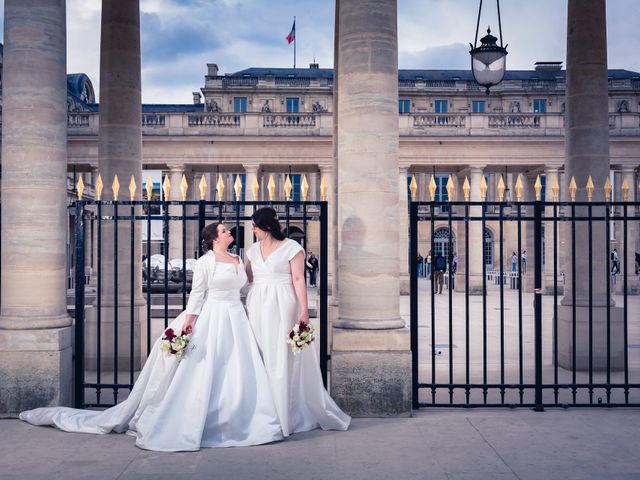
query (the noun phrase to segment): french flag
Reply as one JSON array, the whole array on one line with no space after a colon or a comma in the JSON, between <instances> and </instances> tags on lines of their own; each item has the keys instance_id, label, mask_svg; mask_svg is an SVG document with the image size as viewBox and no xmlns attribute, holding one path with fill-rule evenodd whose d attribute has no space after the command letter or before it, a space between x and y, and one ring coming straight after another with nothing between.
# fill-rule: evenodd
<instances>
[{"instance_id":1,"label":"french flag","mask_svg":"<svg viewBox=\"0 0 640 480\"><path fill-rule=\"evenodd\" d=\"M292 28L290 32L286 37L287 42L290 44L295 41L295 20L294 20Z\"/></svg>"}]
</instances>

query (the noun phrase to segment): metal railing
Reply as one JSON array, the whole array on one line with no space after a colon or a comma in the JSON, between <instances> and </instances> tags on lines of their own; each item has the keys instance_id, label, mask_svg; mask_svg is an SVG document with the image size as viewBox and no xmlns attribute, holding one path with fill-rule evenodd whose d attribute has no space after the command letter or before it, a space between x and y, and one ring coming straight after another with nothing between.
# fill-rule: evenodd
<instances>
[{"instance_id":1,"label":"metal railing","mask_svg":"<svg viewBox=\"0 0 640 480\"><path fill-rule=\"evenodd\" d=\"M241 233L246 222L250 222L249 207L272 206L281 212L280 219L286 232L292 232L290 227L297 226L305 233L301 241L306 250L308 228L314 223L319 224L319 271L317 316L320 324L320 363L323 379L327 384L328 342L327 274L328 270L328 209L326 201L289 202L281 201L226 202L222 201L115 201L77 200L72 206L75 212L74 238L75 304L75 407L110 407L118 402L119 394L131 392L135 376L140 367L136 366L136 351L146 350L146 355L140 352L141 361L151 352L155 332L161 332L159 322L166 328L170 320L186 307L190 285L187 268L188 231L197 232L197 245L201 245L200 233L207 222L224 222L235 231L235 246L239 253L243 252L244 237ZM96 265L94 270L95 290L85 285L85 242L90 241L86 233L88 222L93 222L95 237ZM179 232L181 270L172 276L169 259L170 247L175 240L176 227ZM164 252L160 275L154 276L152 257L155 248ZM142 326L135 310L140 294L145 300L146 320ZM152 225L161 224L162 237L155 242L152 238ZM147 260L141 263L135 256L140 250ZM94 312L88 325L86 313L92 308ZM141 292L135 290L140 278L142 282ZM105 270L113 283L106 284ZM107 319L104 308L112 308ZM127 280L122 282L123 274Z\"/></svg>"},{"instance_id":2,"label":"metal railing","mask_svg":"<svg viewBox=\"0 0 640 480\"><path fill-rule=\"evenodd\" d=\"M413 363L413 407L530 407L539 411L547 407L590 406L640 406L640 333L638 312L640 308L638 265L638 253L634 251L640 226L640 202L472 202L432 202L410 203L410 259L418 258L419 241L434 251L458 252L461 260L446 258L447 272L431 278L418 277L418 262L410 262L410 322ZM488 226L496 232L497 260L487 258L488 251L475 243ZM487 265L492 263L496 271L506 273L507 281L490 281ZM435 228L448 228L448 237L444 243L436 244ZM441 295L440 277L447 275L449 288ZM611 242L613 228L619 232L615 254ZM488 215L485 205L493 205L493 213ZM570 277L565 286L564 273ZM433 252L430 265L435 266Z\"/></svg>"}]
</instances>

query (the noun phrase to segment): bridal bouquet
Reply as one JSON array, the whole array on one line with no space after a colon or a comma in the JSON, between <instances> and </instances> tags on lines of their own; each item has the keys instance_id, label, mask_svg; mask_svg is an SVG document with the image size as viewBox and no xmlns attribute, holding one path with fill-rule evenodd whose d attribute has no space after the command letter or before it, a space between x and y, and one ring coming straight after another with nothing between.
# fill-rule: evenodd
<instances>
[{"instance_id":1,"label":"bridal bouquet","mask_svg":"<svg viewBox=\"0 0 640 480\"><path fill-rule=\"evenodd\" d=\"M164 352L167 357L174 356L179 359L183 357L190 342L190 336L183 332L178 335L172 328L167 328L163 334L160 346L161 351Z\"/></svg>"},{"instance_id":2,"label":"bridal bouquet","mask_svg":"<svg viewBox=\"0 0 640 480\"><path fill-rule=\"evenodd\" d=\"M313 325L309 322L306 323L301 321L293 327L286 340L291 347L293 353L296 354L300 353L302 349L311 343L315 339Z\"/></svg>"}]
</instances>

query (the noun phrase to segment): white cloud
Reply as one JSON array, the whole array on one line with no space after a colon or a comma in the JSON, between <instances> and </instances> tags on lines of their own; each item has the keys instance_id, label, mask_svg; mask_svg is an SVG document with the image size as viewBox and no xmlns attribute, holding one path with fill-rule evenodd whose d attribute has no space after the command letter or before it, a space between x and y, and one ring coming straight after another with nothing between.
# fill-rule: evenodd
<instances>
[{"instance_id":1,"label":"white cloud","mask_svg":"<svg viewBox=\"0 0 640 480\"><path fill-rule=\"evenodd\" d=\"M297 67L306 67L315 57L322 67L331 67L333 62L333 44L334 0L141 0L143 102L148 103L191 103L191 92L202 87L207 63L218 63L221 73L236 71L254 66L291 67L293 62L293 48L284 40L296 15ZM398 0L399 68L468 68L468 45L474 38L479 0ZM531 69L537 60L565 60L567 0L510 0L501 2L502 28L505 42L508 46L508 69ZM68 72L87 72L99 93L100 0L67 0ZM637 0L608 0L609 67L640 71L640 58L637 53L640 42L640 11ZM484 1L479 38L490 24L494 35L498 31L495 1ZM1 17L4 3L0 2Z\"/></svg>"}]
</instances>

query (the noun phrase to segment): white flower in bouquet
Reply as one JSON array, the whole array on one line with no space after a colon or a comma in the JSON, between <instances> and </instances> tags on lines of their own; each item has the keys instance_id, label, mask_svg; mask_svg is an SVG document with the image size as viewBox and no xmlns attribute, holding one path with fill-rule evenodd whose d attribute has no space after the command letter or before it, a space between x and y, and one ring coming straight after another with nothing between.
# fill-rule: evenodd
<instances>
[{"instance_id":1,"label":"white flower in bouquet","mask_svg":"<svg viewBox=\"0 0 640 480\"><path fill-rule=\"evenodd\" d=\"M302 349L311 343L315 338L313 334L314 328L311 323L304 322L300 322L293 327L286 340L291 347L293 353L296 354L300 353Z\"/></svg>"}]
</instances>

